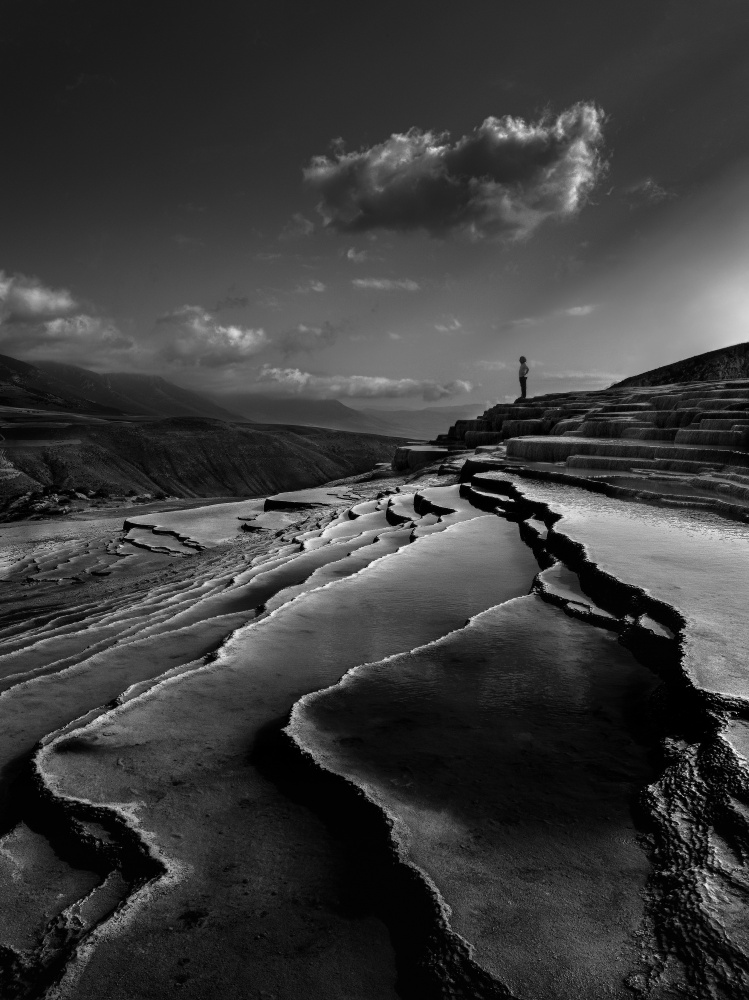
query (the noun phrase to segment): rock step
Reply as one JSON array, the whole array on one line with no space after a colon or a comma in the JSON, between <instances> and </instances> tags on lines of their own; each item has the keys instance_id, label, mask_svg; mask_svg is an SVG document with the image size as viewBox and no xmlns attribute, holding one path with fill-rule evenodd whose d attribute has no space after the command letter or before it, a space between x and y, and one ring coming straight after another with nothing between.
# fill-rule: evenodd
<instances>
[{"instance_id":1,"label":"rock step","mask_svg":"<svg viewBox=\"0 0 749 1000\"><path fill-rule=\"evenodd\" d=\"M722 419L704 418L699 421L699 429L712 430L725 430L744 429L749 428L749 418L745 419L736 418Z\"/></svg>"},{"instance_id":2,"label":"rock step","mask_svg":"<svg viewBox=\"0 0 749 1000\"><path fill-rule=\"evenodd\" d=\"M629 440L554 436L550 437L526 437L510 439L507 443L507 457L531 461L550 462L564 462L572 455L592 455L644 459L684 460L691 462L706 462L716 466L749 464L749 453L727 448L715 448L694 444L675 444Z\"/></svg>"},{"instance_id":3,"label":"rock step","mask_svg":"<svg viewBox=\"0 0 749 1000\"><path fill-rule=\"evenodd\" d=\"M654 469L656 464L654 460L630 458L621 458L609 456L583 455L571 455L566 462L566 468L612 471L631 471L635 469L649 470Z\"/></svg>"},{"instance_id":4,"label":"rock step","mask_svg":"<svg viewBox=\"0 0 749 1000\"><path fill-rule=\"evenodd\" d=\"M746 447L747 441L747 434L742 431L705 429L701 428L695 429L678 429L675 439L676 443L726 446L740 449Z\"/></svg>"},{"instance_id":5,"label":"rock step","mask_svg":"<svg viewBox=\"0 0 749 1000\"><path fill-rule=\"evenodd\" d=\"M677 439L677 434L684 433L677 428L669 428L649 427L635 427L626 429L621 436L621 438L643 440L659 440L665 442L671 442Z\"/></svg>"}]
</instances>

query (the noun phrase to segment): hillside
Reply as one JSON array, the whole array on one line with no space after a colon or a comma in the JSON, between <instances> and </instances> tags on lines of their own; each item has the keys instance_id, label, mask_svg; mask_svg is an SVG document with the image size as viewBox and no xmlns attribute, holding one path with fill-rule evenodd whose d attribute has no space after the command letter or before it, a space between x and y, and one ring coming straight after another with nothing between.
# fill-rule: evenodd
<instances>
[{"instance_id":1,"label":"hillside","mask_svg":"<svg viewBox=\"0 0 749 1000\"><path fill-rule=\"evenodd\" d=\"M322 400L243 393L234 393L220 397L221 404L251 421L261 423L277 423L319 427L364 433L393 434L390 424L368 413L363 413L336 400Z\"/></svg>"},{"instance_id":2,"label":"hillside","mask_svg":"<svg viewBox=\"0 0 749 1000\"><path fill-rule=\"evenodd\" d=\"M226 420L242 420L240 415L230 412L202 394L182 388L159 376L133 373L118 372L99 374L78 366L46 361L37 363L37 369L52 379L73 399L85 399L105 407L114 408L124 413L154 416L178 416L205 417Z\"/></svg>"},{"instance_id":3,"label":"hillside","mask_svg":"<svg viewBox=\"0 0 749 1000\"><path fill-rule=\"evenodd\" d=\"M313 428L282 426L254 426L198 418L170 418L146 423L111 422L74 427L75 438L45 446L6 446L6 458L22 475L16 477L23 488L13 491L13 480L8 478L5 493L20 492L33 488L33 484L63 488L156 491L182 496L246 496L302 488L369 470L377 462L390 460L398 442L394 439Z\"/></svg>"},{"instance_id":4,"label":"hillside","mask_svg":"<svg viewBox=\"0 0 749 1000\"><path fill-rule=\"evenodd\" d=\"M749 341L701 354L627 378L615 384L612 388L621 387L653 386L694 381L719 381L729 379L740 379L749 377Z\"/></svg>"}]
</instances>

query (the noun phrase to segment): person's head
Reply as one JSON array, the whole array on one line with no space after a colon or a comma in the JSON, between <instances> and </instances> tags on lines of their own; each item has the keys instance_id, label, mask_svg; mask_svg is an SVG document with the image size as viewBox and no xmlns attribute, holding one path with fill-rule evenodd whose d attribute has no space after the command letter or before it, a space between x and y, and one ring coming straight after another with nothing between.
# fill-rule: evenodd
<instances>
[{"instance_id":1,"label":"person's head","mask_svg":"<svg viewBox=\"0 0 749 1000\"><path fill-rule=\"evenodd\" d=\"M519 359L520 363L526 363L526 357L521 355Z\"/></svg>"}]
</instances>

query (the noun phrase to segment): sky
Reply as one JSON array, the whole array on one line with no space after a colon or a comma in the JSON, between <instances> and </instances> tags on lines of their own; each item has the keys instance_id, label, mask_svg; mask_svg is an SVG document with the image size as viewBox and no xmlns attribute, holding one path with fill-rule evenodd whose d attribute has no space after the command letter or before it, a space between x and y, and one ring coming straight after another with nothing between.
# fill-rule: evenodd
<instances>
[{"instance_id":1,"label":"sky","mask_svg":"<svg viewBox=\"0 0 749 1000\"><path fill-rule=\"evenodd\" d=\"M54 360L105 371L145 371L214 395L241 392L337 399L357 407L403 408L515 399L519 354L530 360L529 394L595 388L672 361L749 339L749 11L745 0L568 0L443 0L353 3L348 0L214 0L208 5L169 0L4 0L0 49L5 139L0 164L0 352L32 362Z\"/></svg>"}]
</instances>

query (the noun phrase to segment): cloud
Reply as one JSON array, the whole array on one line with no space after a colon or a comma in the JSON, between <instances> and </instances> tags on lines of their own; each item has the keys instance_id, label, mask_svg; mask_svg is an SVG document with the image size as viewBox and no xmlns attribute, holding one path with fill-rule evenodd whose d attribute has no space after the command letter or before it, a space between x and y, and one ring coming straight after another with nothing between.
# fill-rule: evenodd
<instances>
[{"instance_id":1,"label":"cloud","mask_svg":"<svg viewBox=\"0 0 749 1000\"><path fill-rule=\"evenodd\" d=\"M299 294L316 293L322 293L326 291L326 286L323 282L314 279L310 279L298 287L294 291Z\"/></svg>"},{"instance_id":2,"label":"cloud","mask_svg":"<svg viewBox=\"0 0 749 1000\"><path fill-rule=\"evenodd\" d=\"M403 337L398 333L393 331L389 331L387 335L390 340L396 341L400 341Z\"/></svg>"},{"instance_id":3,"label":"cloud","mask_svg":"<svg viewBox=\"0 0 749 1000\"><path fill-rule=\"evenodd\" d=\"M591 304L584 304L586 305L575 306L567 308L561 311L561 314L572 317L577 317L589 315L596 309L595 305Z\"/></svg>"},{"instance_id":4,"label":"cloud","mask_svg":"<svg viewBox=\"0 0 749 1000\"><path fill-rule=\"evenodd\" d=\"M281 368L264 365L259 373L258 381L273 384L284 392L320 398L386 398L421 397L426 400L433 401L459 394L471 392L474 386L471 382L460 380L442 384L430 379L422 380L408 378L394 379L376 376L348 375L315 375L296 368Z\"/></svg>"},{"instance_id":5,"label":"cloud","mask_svg":"<svg viewBox=\"0 0 749 1000\"><path fill-rule=\"evenodd\" d=\"M270 346L283 355L290 355L296 353L312 353L331 346L336 343L343 331L343 327L326 321L320 326L301 324L274 337Z\"/></svg>"},{"instance_id":6,"label":"cloud","mask_svg":"<svg viewBox=\"0 0 749 1000\"><path fill-rule=\"evenodd\" d=\"M624 188L624 194L632 209L655 204L674 198L674 194L666 190L651 177L647 177L643 180Z\"/></svg>"},{"instance_id":7,"label":"cloud","mask_svg":"<svg viewBox=\"0 0 749 1000\"><path fill-rule=\"evenodd\" d=\"M370 258L366 251L362 250L358 251L352 247L347 250L346 255L347 259L354 263L364 263Z\"/></svg>"},{"instance_id":8,"label":"cloud","mask_svg":"<svg viewBox=\"0 0 749 1000\"><path fill-rule=\"evenodd\" d=\"M435 324L435 330L445 334L451 334L463 331L463 325L457 318L452 317L444 323L439 324Z\"/></svg>"},{"instance_id":9,"label":"cloud","mask_svg":"<svg viewBox=\"0 0 749 1000\"><path fill-rule=\"evenodd\" d=\"M210 312L198 305L184 305L158 319L154 332L152 346L157 357L166 363L177 366L215 368L245 360L266 347L269 342L263 329L220 324Z\"/></svg>"},{"instance_id":10,"label":"cloud","mask_svg":"<svg viewBox=\"0 0 749 1000\"><path fill-rule=\"evenodd\" d=\"M352 285L357 288L363 289L389 291L402 290L413 292L419 291L420 287L418 283L410 279L392 279L362 278L362 279L352 279Z\"/></svg>"},{"instance_id":11,"label":"cloud","mask_svg":"<svg viewBox=\"0 0 749 1000\"><path fill-rule=\"evenodd\" d=\"M4 352L34 360L55 360L100 370L129 364L138 349L133 339L122 333L114 322L109 318L80 313L75 315L47 320L21 321L0 325L0 344Z\"/></svg>"},{"instance_id":12,"label":"cloud","mask_svg":"<svg viewBox=\"0 0 749 1000\"><path fill-rule=\"evenodd\" d=\"M425 132L415 127L404 133L394 133L387 141L357 152L345 152L341 141L335 142L332 156L315 156L304 172L305 181L321 196L318 208L327 226L343 232L361 232L378 228L401 231L424 230L438 237L460 232L476 239L487 237L521 238L530 234L547 218L567 219L579 211L605 167L598 153L602 142L603 111L591 103L577 103L553 119L549 115L534 123L511 117L488 118L470 134L452 142L448 133Z\"/></svg>"},{"instance_id":13,"label":"cloud","mask_svg":"<svg viewBox=\"0 0 749 1000\"><path fill-rule=\"evenodd\" d=\"M21 275L8 275L0 269L0 323L31 322L67 316L79 310L81 306L67 289L52 289L42 284L38 278Z\"/></svg>"},{"instance_id":14,"label":"cloud","mask_svg":"<svg viewBox=\"0 0 749 1000\"><path fill-rule=\"evenodd\" d=\"M307 237L312 234L315 228L314 222L307 218L302 213L294 213L279 235L279 240L287 240Z\"/></svg>"}]
</instances>

